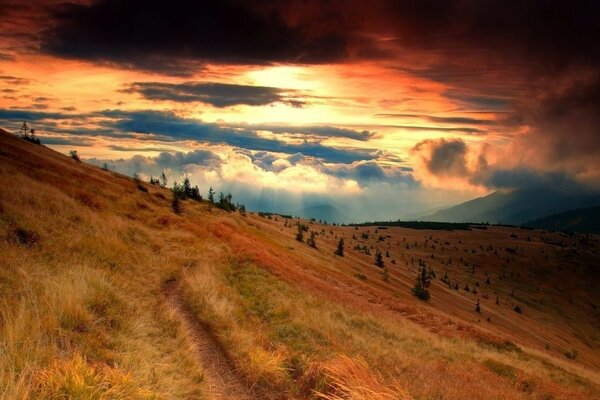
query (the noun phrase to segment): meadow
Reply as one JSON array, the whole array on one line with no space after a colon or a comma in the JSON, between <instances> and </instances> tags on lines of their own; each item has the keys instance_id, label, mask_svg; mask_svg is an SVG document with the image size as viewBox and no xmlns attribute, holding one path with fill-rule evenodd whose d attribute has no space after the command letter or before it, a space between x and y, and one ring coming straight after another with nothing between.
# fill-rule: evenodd
<instances>
[{"instance_id":1,"label":"meadow","mask_svg":"<svg viewBox=\"0 0 600 400\"><path fill-rule=\"evenodd\" d=\"M600 237L592 235L572 235L511 227L477 226L451 231L392 226L337 226L278 215L226 212L205 201L182 200L180 214L173 213L170 189L143 183L143 191L131 178L79 162L44 147L0 133L0 399L196 399L225 398L298 399L600 399L600 313L598 309ZM420 265L436 271L428 301L421 301L411 293ZM384 269L373 265L377 249L383 253ZM333 254L342 237L345 245L344 257ZM316 248L305 244L310 232L315 232ZM306 225L303 242L296 240L299 225Z\"/></svg>"}]
</instances>

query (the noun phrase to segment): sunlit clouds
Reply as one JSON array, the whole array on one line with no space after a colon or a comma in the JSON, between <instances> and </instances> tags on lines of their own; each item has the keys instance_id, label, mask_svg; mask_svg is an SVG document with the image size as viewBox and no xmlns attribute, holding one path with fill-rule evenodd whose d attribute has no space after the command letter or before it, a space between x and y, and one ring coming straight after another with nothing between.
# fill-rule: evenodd
<instances>
[{"instance_id":1,"label":"sunlit clouds","mask_svg":"<svg viewBox=\"0 0 600 400\"><path fill-rule=\"evenodd\" d=\"M288 208L310 200L349 205L354 211L368 203L388 204L393 215L407 214L415 198L430 208L500 189L508 190L536 184L600 187L600 163L598 83L600 79L598 51L587 42L599 28L591 19L593 4L575 9L558 2L509 7L497 1L480 8L476 2L448 2L444 4L376 1L368 8L361 2L264 2L253 4L230 0L212 4L177 5L100 0L75 4L52 3L2 4L0 10L0 127L13 132L23 120L36 129L42 142L62 152L76 148L83 158L110 163L118 171L148 176L165 170L176 180L186 174L200 186L224 187L256 207ZM211 155L209 163L198 159L200 151ZM376 190L397 201L377 199ZM186 154L192 154L187 163L174 161ZM269 192L279 203L265 199Z\"/></svg>"}]
</instances>

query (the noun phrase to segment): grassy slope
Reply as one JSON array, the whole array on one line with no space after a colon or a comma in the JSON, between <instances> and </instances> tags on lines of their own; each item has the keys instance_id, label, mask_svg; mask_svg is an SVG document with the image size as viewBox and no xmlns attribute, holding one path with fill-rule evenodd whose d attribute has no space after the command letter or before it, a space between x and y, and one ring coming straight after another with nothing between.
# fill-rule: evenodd
<instances>
[{"instance_id":1,"label":"grassy slope","mask_svg":"<svg viewBox=\"0 0 600 400\"><path fill-rule=\"evenodd\" d=\"M202 321L209 325L247 380L268 397L308 398L318 392L333 398L398 398L404 391L417 399L454 399L527 398L586 399L599 397L599 313L591 305L597 303L599 247L598 237L587 239L503 228L480 231L443 232L390 228L374 234L374 227L346 228L311 225L318 233L318 251L294 240L295 227L284 227L284 220L228 214L204 204L184 202L182 215L171 213L169 191L148 185L148 193L140 192L130 179L76 162L49 150L0 133L0 399L60 397L97 398L206 398L207 386L176 313L166 305L160 289L164 282L177 275L182 281L183 298ZM459 293L436 281L428 305L409 295L419 258L461 285ZM372 265L372 257L351 250L363 231L371 231L366 245L390 250L389 281L383 281L381 271ZM474 313L475 295L461 290L467 282L472 288L478 282L483 314ZM346 257L332 255L339 236L346 237ZM35 232L38 240L28 245L21 230ZM577 360L566 360L564 352L578 349ZM522 306L523 314L513 312L513 304ZM494 305L497 292L501 305Z\"/></svg>"}]
</instances>

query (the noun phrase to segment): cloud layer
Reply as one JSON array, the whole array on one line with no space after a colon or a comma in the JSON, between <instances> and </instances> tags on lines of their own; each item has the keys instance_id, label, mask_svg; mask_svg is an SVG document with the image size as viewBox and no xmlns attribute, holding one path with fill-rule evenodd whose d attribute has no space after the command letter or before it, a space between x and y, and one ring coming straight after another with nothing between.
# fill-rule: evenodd
<instances>
[{"instance_id":1,"label":"cloud layer","mask_svg":"<svg viewBox=\"0 0 600 400\"><path fill-rule=\"evenodd\" d=\"M269 87L207 82L186 82L179 84L156 82L135 82L125 91L138 93L148 100L165 100L184 103L193 102L199 102L222 108L238 105L261 106L279 102L295 107L303 107L304 101L293 97L295 91Z\"/></svg>"}]
</instances>

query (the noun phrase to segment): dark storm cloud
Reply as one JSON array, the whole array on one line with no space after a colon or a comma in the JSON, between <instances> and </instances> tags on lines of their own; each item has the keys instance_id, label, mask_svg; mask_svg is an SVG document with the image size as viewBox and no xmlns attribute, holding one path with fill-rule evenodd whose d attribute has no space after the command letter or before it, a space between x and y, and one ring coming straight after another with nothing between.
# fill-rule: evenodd
<instances>
[{"instance_id":1,"label":"dark storm cloud","mask_svg":"<svg viewBox=\"0 0 600 400\"><path fill-rule=\"evenodd\" d=\"M519 106L517 112L523 123L532 127L528 135L524 136L518 141L519 145L531 149L535 149L547 166L558 165L569 167L575 172L582 169L600 169L600 75L587 76L583 74L568 84L557 85L550 83L546 87L536 91L542 97L533 103L524 101Z\"/></svg>"},{"instance_id":2,"label":"dark storm cloud","mask_svg":"<svg viewBox=\"0 0 600 400\"><path fill-rule=\"evenodd\" d=\"M98 114L112 119L105 121L105 125L127 132L144 133L150 133L184 139L189 139L202 142L226 144L231 146L254 150L261 150L273 152L290 153L299 152L306 155L319 158L331 162L349 162L373 159L372 153L366 150L336 148L321 145L320 143L307 141L297 144L268 139L261 137L252 130L234 129L200 121L181 118L169 112L148 111L128 112L117 110L108 110Z\"/></svg>"},{"instance_id":3,"label":"dark storm cloud","mask_svg":"<svg viewBox=\"0 0 600 400\"><path fill-rule=\"evenodd\" d=\"M327 162L346 163L363 160L371 160L376 158L375 151L364 149L337 148L323 145L316 141L303 141L299 143L289 143L279 140L270 139L259 136L254 130L245 128L237 128L178 117L173 112L154 111L150 110L136 111L108 110L86 114L77 114L46 112L26 110L12 110L0 109L0 120L13 124L25 121L36 123L36 128L49 131L90 136L101 136L125 138L131 138L133 134L142 134L141 138L137 136L134 138L142 140L144 135L152 135L153 139L164 141L181 140L192 140L209 143L223 144L246 149L295 154L300 153L312 157L320 158ZM83 126L75 126L73 120L67 122L71 123L71 128L60 127L55 124L57 120L63 121L77 118L80 124L84 124L88 118L103 119L99 122L100 128L90 128Z\"/></svg>"},{"instance_id":4,"label":"dark storm cloud","mask_svg":"<svg viewBox=\"0 0 600 400\"><path fill-rule=\"evenodd\" d=\"M94 142L88 138L82 137L70 136L68 137L43 135L45 136L38 136L42 144L47 145L71 145L75 146L86 147L93 146Z\"/></svg>"},{"instance_id":5,"label":"dark storm cloud","mask_svg":"<svg viewBox=\"0 0 600 400\"><path fill-rule=\"evenodd\" d=\"M156 82L136 82L124 91L140 93L145 99L156 100L168 100L178 102L201 102L222 108L237 105L262 106L278 102L285 103L294 107L300 107L304 105L302 101L294 98L294 91L272 87L243 85L207 82L187 82L179 84L175 84Z\"/></svg>"},{"instance_id":6,"label":"dark storm cloud","mask_svg":"<svg viewBox=\"0 0 600 400\"><path fill-rule=\"evenodd\" d=\"M392 29L398 34L397 39L403 46L437 51L459 60L464 56L481 59L508 67L533 67L537 69L554 70L576 63L587 64L597 64L600 59L600 51L593 38L600 37L600 28L597 17L600 11L600 3L593 0L566 1L552 0L525 0L509 4L504 1L457 0L453 1L424 0L420 1L385 1L384 6L389 16L388 21L393 24Z\"/></svg>"},{"instance_id":7,"label":"dark storm cloud","mask_svg":"<svg viewBox=\"0 0 600 400\"><path fill-rule=\"evenodd\" d=\"M420 156L428 172L439 177L449 177L460 178L474 185L478 185L493 189L511 189L526 190L549 189L565 193L584 193L594 189L580 182L576 178L575 171L571 170L536 168L526 164L522 164L509 167L501 165L491 165L487 162L485 151L477 153L476 165L468 166L467 161L467 154L474 151L465 142L459 139L453 140L438 139L420 142L413 148L413 152Z\"/></svg>"},{"instance_id":8,"label":"dark storm cloud","mask_svg":"<svg viewBox=\"0 0 600 400\"><path fill-rule=\"evenodd\" d=\"M0 109L0 120L11 121L37 121L51 119L57 120L62 119L72 118L74 116L71 115L53 112L46 112L26 110L16 109Z\"/></svg>"},{"instance_id":9,"label":"dark storm cloud","mask_svg":"<svg viewBox=\"0 0 600 400\"><path fill-rule=\"evenodd\" d=\"M99 0L88 5L80 4L68 4L56 8L53 14L54 26L45 32L42 42L42 50L58 56L119 64L123 66L173 74L183 75L194 72L198 67L195 61L240 64L265 64L278 62L319 63L337 60L346 57L348 33L330 29L312 30L311 20L289 24L280 5L272 0L253 4L248 2L233 0L202 2L149 2L141 0L120 1L116 0Z\"/></svg>"},{"instance_id":10,"label":"dark storm cloud","mask_svg":"<svg viewBox=\"0 0 600 400\"><path fill-rule=\"evenodd\" d=\"M435 175L445 176L463 176L467 175L466 157L467 153L467 146L465 142L459 139L445 140L447 139L438 139L436 140L426 140L421 142L414 146L413 151L422 156L425 166L429 172Z\"/></svg>"}]
</instances>

